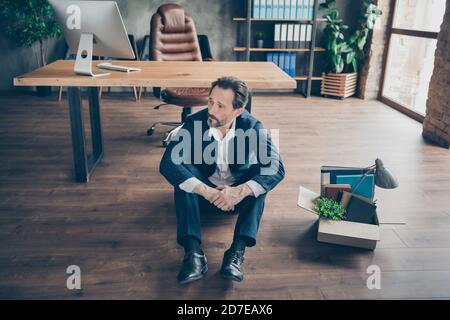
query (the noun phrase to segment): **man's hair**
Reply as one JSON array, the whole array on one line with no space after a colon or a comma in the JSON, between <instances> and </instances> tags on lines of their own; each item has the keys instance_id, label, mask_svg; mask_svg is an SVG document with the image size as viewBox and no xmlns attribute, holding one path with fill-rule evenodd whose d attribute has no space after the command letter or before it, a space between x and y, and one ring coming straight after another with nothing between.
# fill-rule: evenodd
<instances>
[{"instance_id":1,"label":"man's hair","mask_svg":"<svg viewBox=\"0 0 450 320\"><path fill-rule=\"evenodd\" d=\"M249 91L247 85L241 80L235 77L226 76L220 78L213 82L211 86L210 93L216 86L223 89L231 89L234 93L233 103L233 108L236 109L246 106L249 98Z\"/></svg>"}]
</instances>

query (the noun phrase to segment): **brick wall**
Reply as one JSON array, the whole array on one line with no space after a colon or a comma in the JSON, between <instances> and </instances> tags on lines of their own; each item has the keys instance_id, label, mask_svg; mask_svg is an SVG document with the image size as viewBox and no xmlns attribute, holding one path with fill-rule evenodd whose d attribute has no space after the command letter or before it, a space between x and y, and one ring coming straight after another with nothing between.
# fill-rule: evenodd
<instances>
[{"instance_id":1,"label":"brick wall","mask_svg":"<svg viewBox=\"0 0 450 320\"><path fill-rule=\"evenodd\" d=\"M447 8L438 38L437 48L435 54L435 60L434 71L430 83L428 95L426 115L423 125L423 134L424 138L443 147L449 148L450 144L450 76L450 6L447 1Z\"/></svg>"},{"instance_id":2,"label":"brick wall","mask_svg":"<svg viewBox=\"0 0 450 320\"><path fill-rule=\"evenodd\" d=\"M387 43L387 30L389 21L391 4L392 0L377 0L379 1L374 1L381 9L383 13L379 18L375 27L368 39L368 44L366 49L367 55L366 61L361 67L359 74L359 89L358 96L363 99L377 99L380 86L383 67L383 58L385 47Z\"/></svg>"}]
</instances>

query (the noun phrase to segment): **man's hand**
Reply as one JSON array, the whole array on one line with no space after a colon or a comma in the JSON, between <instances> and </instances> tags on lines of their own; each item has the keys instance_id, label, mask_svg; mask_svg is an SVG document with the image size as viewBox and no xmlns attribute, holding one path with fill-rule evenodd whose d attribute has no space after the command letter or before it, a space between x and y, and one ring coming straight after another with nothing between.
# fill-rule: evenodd
<instances>
[{"instance_id":1,"label":"man's hand","mask_svg":"<svg viewBox=\"0 0 450 320\"><path fill-rule=\"evenodd\" d=\"M234 207L241 202L244 198L253 194L252 190L245 183L235 187L220 185L215 189L221 191L218 197L215 196L214 199L213 204L217 207L224 211L234 210Z\"/></svg>"},{"instance_id":2,"label":"man's hand","mask_svg":"<svg viewBox=\"0 0 450 320\"><path fill-rule=\"evenodd\" d=\"M194 188L193 192L201 196L211 203L214 203L220 196L220 190L212 188L207 185L203 183L200 184Z\"/></svg>"}]
</instances>

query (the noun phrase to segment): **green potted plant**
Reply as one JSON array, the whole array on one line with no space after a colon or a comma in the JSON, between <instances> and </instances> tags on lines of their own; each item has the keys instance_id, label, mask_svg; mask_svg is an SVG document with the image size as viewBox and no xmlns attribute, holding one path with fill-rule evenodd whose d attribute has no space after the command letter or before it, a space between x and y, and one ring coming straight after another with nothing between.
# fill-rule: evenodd
<instances>
[{"instance_id":1,"label":"green potted plant","mask_svg":"<svg viewBox=\"0 0 450 320\"><path fill-rule=\"evenodd\" d=\"M4 31L9 38L14 41L20 46L26 45L31 48L38 42L39 53L35 54L38 66L45 66L47 63L47 40L53 37L57 37L61 35L61 31L53 16L53 11L49 3L45 0L0 0L0 16L4 21L5 26ZM38 95L47 95L51 94L51 87L38 87Z\"/></svg>"},{"instance_id":2,"label":"green potted plant","mask_svg":"<svg viewBox=\"0 0 450 320\"><path fill-rule=\"evenodd\" d=\"M326 11L324 17L328 22L324 30L328 57L328 68L329 72L323 74L323 78L321 88L321 94L326 96L330 95L339 97L342 99L353 95L356 91L359 65L365 57L364 49L369 35L369 31L373 29L377 19L382 13L381 9L379 8L369 0L362 1L364 10L360 17L358 27L352 34L348 35L348 26L344 24L342 19L340 19L338 10L334 7L336 0L327 0L319 6Z\"/></svg>"},{"instance_id":3,"label":"green potted plant","mask_svg":"<svg viewBox=\"0 0 450 320\"><path fill-rule=\"evenodd\" d=\"M345 219L345 210L341 204L335 200L321 197L314 201L314 210L318 213L320 217L330 220L339 221Z\"/></svg>"},{"instance_id":4,"label":"green potted plant","mask_svg":"<svg viewBox=\"0 0 450 320\"><path fill-rule=\"evenodd\" d=\"M264 33L261 31L257 32L255 34L257 44L257 48L263 48Z\"/></svg>"}]
</instances>

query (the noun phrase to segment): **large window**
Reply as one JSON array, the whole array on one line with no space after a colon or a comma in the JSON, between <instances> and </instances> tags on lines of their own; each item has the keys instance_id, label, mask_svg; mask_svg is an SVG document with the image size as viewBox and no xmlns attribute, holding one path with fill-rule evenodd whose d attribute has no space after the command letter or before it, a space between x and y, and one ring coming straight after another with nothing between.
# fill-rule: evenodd
<instances>
[{"instance_id":1,"label":"large window","mask_svg":"<svg viewBox=\"0 0 450 320\"><path fill-rule=\"evenodd\" d=\"M393 15L389 32L387 58L385 62L384 77L381 93L381 100L420 121L425 114L429 83L433 72L434 62L434 55L436 48L438 34L445 10L446 0L393 0Z\"/></svg>"}]
</instances>

